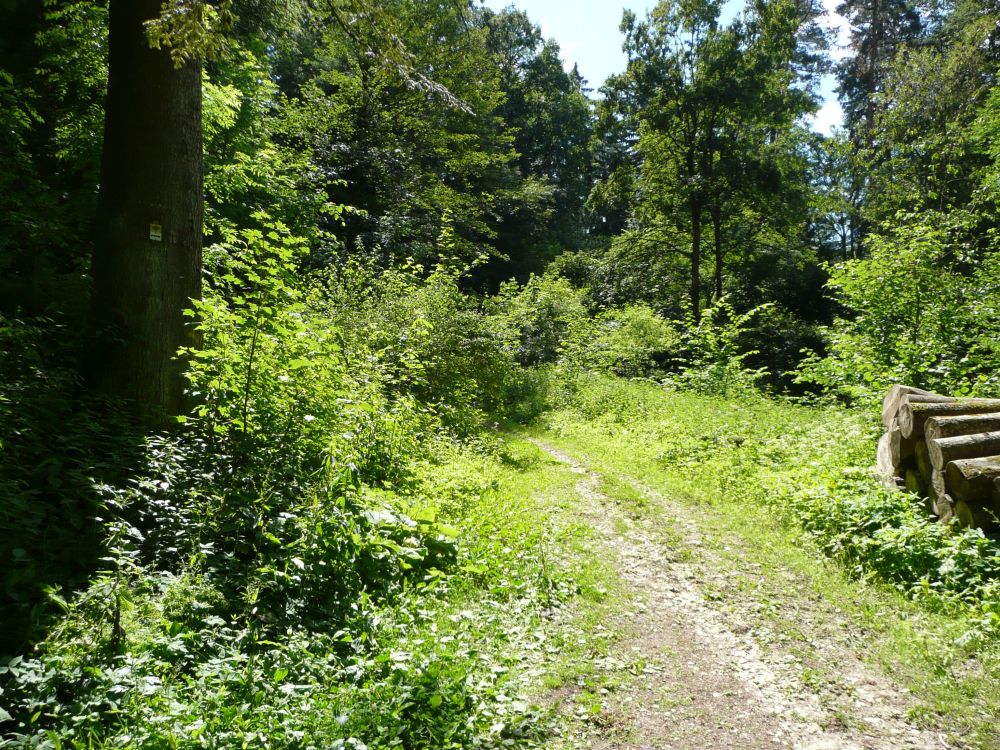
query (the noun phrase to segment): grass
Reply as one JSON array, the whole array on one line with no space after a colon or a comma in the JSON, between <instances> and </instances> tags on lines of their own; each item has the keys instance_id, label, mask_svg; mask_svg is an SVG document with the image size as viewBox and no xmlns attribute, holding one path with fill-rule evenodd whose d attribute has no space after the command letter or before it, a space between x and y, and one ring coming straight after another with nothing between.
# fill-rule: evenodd
<instances>
[{"instance_id":1,"label":"grass","mask_svg":"<svg viewBox=\"0 0 1000 750\"><path fill-rule=\"evenodd\" d=\"M556 725L551 711L536 700L549 686L572 679L565 665L579 649L589 649L600 639L579 639L581 630L557 627L565 607L576 601L606 606L610 583L598 561L587 554L588 529L557 510L560 494L569 499L575 477L528 443L488 441L480 446L453 447L418 469L415 497L378 497L415 516L433 516L441 527L454 529L459 554L447 569L426 571L389 597L365 597L355 603L356 615L337 633L298 628L263 637L251 626L210 615L211 581L193 572L178 576L137 574L122 583L121 641L109 647L110 631L103 615L109 581L97 581L88 594L68 604L64 621L33 658L2 666L0 707L21 721L5 738L11 747L92 748L300 747L395 748L535 747L548 740ZM595 624L588 613L579 628Z\"/></svg>"},{"instance_id":2,"label":"grass","mask_svg":"<svg viewBox=\"0 0 1000 750\"><path fill-rule=\"evenodd\" d=\"M994 632L982 629L981 612L995 606L988 580L958 580L930 565L922 573L913 562L963 563L952 551L965 545L967 532L930 528L907 508L905 496L886 497L866 468L873 462L876 425L867 415L834 408L813 408L769 400L749 393L728 399L669 391L655 385L594 378L578 383L570 405L547 414L527 434L551 442L603 476L602 491L632 512L657 513L644 506L658 493L678 501L703 532L704 542L734 570L760 570L763 582L737 576L736 587L754 586L758 615L775 638L788 643L804 659L812 681L837 681L837 671L812 658L814 647L786 610L790 590L812 618L847 618L865 637L854 645L919 698L913 717L925 725L940 727L982 750L1000 745L1000 652ZM994 543L972 538L980 558L995 551ZM726 607L726 591L708 593ZM826 516L841 513L846 518L834 525ZM668 528L672 519L659 517L659 524Z\"/></svg>"},{"instance_id":3,"label":"grass","mask_svg":"<svg viewBox=\"0 0 1000 750\"><path fill-rule=\"evenodd\" d=\"M579 475L528 440L539 437L586 463L599 479L596 490L618 505L622 516L642 523L675 559L697 563L700 552L684 545L678 523L695 522L703 543L729 572L704 591L714 606L735 611L749 600L763 632L801 659L805 685L837 685L841 675L818 654L811 630L787 610L798 607L816 623L833 627L845 618L864 641L852 643L919 698L913 719L951 732L979 750L1000 745L1000 649L976 619L985 602L970 595L963 605L953 593L963 580L943 578L951 594L921 593L921 581L896 574L915 553L895 536L863 547L885 529L871 523L881 495L863 468L870 462L876 426L863 414L778 403L751 394L728 399L667 391L654 385L599 378L578 382L570 404L547 414L522 437L496 438L444 448L417 468L410 494L381 491L375 499L454 531L458 555L444 568L412 577L394 595L356 601L356 616L335 634L296 629L263 640L243 623L214 621L202 611L215 595L210 581L192 571L176 577L129 579L121 610L124 641L110 651L105 588L68 603L64 623L34 658L0 670L0 708L26 719L9 745L66 748L212 747L451 748L545 747L554 750L587 747L593 733L627 742L630 730L616 721L615 696L644 680L647 665L616 647L632 636L622 615L639 604L602 552L596 529L580 514ZM949 534L914 536L922 545L954 545ZM838 525L813 519L830 508L851 521ZM667 514L664 496L680 503L682 519ZM905 508L886 520L908 530ZM895 543L899 560L886 556Z\"/></svg>"}]
</instances>

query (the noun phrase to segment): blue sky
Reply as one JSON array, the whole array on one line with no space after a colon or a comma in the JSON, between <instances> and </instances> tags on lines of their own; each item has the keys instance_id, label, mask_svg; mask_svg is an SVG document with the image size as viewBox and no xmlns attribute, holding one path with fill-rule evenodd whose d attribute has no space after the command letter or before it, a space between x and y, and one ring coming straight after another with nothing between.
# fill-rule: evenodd
<instances>
[{"instance_id":1,"label":"blue sky","mask_svg":"<svg viewBox=\"0 0 1000 750\"><path fill-rule=\"evenodd\" d=\"M559 43L565 66L570 69L575 62L591 88L597 89L609 75L624 70L627 59L621 49L622 37L618 30L623 8L627 7L641 16L656 4L654 0L484 0L485 5L496 11L511 5L526 12L532 20L540 26L545 37L554 39ZM814 129L827 133L841 122L842 114L833 91L834 81L828 78L821 87L824 103L813 124ZM843 45L846 41L844 20L831 12L827 22L840 31L839 48L834 50L835 57L844 56ZM837 0L824 0L824 5L830 9L837 4Z\"/></svg>"}]
</instances>

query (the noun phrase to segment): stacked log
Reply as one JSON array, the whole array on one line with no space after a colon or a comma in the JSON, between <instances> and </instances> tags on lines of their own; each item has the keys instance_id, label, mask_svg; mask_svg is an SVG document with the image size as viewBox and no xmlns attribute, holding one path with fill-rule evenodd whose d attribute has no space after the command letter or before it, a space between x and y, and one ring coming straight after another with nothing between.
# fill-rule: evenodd
<instances>
[{"instance_id":1,"label":"stacked log","mask_svg":"<svg viewBox=\"0 0 1000 750\"><path fill-rule=\"evenodd\" d=\"M1000 530L1000 399L969 399L944 396L909 386L897 385L891 388L883 401L882 419L887 429L879 442L877 470L887 483L926 498L926 508L945 522L954 518L963 526L975 526L990 532Z\"/></svg>"}]
</instances>

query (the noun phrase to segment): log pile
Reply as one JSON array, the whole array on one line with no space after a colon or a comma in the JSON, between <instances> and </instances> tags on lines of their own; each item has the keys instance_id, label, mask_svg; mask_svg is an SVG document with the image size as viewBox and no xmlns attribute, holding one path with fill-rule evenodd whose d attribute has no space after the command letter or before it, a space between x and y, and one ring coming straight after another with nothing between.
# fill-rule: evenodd
<instances>
[{"instance_id":1,"label":"log pile","mask_svg":"<svg viewBox=\"0 0 1000 750\"><path fill-rule=\"evenodd\" d=\"M886 482L924 497L929 511L944 521L955 519L963 526L974 526L990 532L1000 531L1000 399L962 399L943 396L908 386L894 385L883 400L882 418L887 430L878 445L877 470Z\"/></svg>"}]
</instances>

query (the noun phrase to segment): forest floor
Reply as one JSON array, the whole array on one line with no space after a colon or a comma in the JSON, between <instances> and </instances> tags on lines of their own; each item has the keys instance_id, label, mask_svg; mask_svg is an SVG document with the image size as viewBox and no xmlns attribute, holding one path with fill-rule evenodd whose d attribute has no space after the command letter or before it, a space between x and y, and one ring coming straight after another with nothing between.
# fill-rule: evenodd
<instances>
[{"instance_id":1,"label":"forest floor","mask_svg":"<svg viewBox=\"0 0 1000 750\"><path fill-rule=\"evenodd\" d=\"M623 681L596 689L600 708L580 711L581 684L554 690L551 699L566 716L585 719L561 746L663 750L794 748L798 750L926 750L957 747L941 731L919 727L909 719L919 708L910 692L863 659L865 635L794 570L769 568L766 572L754 551L736 537L716 538L679 503L628 476L603 476L564 451L538 439L531 441L576 475L574 513L596 531L594 553L614 566L624 585L621 593L630 606L619 606L601 626L613 635L614 644L596 667L632 665Z\"/></svg>"}]
</instances>

